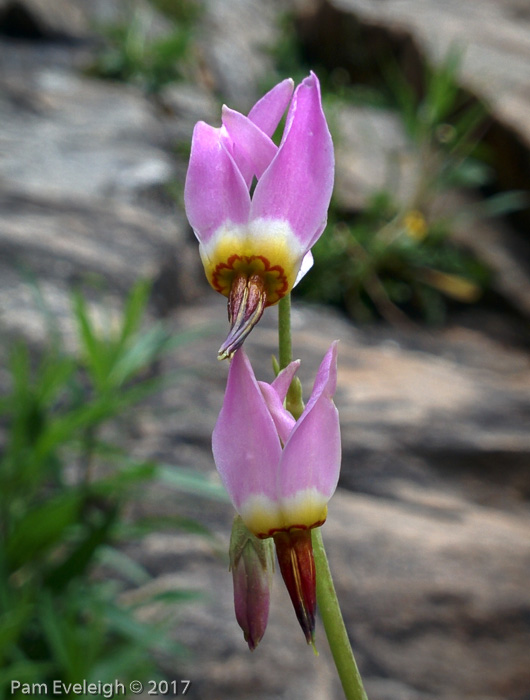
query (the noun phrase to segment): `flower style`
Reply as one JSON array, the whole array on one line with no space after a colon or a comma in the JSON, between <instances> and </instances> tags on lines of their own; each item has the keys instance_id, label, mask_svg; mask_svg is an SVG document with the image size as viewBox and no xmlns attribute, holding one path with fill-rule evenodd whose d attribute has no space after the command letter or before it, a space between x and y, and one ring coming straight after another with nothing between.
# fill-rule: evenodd
<instances>
[{"instance_id":1,"label":"flower style","mask_svg":"<svg viewBox=\"0 0 530 700\"><path fill-rule=\"evenodd\" d=\"M267 307L276 303L291 290L298 278L312 266L310 249L325 228L334 175L333 145L321 104L319 81L312 72L293 92L294 84L291 79L283 80L257 102L247 116L224 106L222 110L222 127L216 128L201 121L195 125L184 195L187 217L199 241L199 250L208 281L215 290L228 297L228 311L231 331L219 351L219 359L230 358L242 344ZM280 146L276 146L271 139L290 101L290 105ZM251 197L254 176L257 182Z\"/></svg>"},{"instance_id":2,"label":"flower style","mask_svg":"<svg viewBox=\"0 0 530 700\"><path fill-rule=\"evenodd\" d=\"M341 457L340 432L338 413L332 399L336 387L337 359L337 342L334 342L324 357L317 374L310 399L299 419L295 420L283 405L289 386L300 363L293 362L280 372L272 384L257 381L244 350L236 352L231 363L224 402L213 435L213 453L217 468L235 508L250 531L260 538L274 537L281 571L308 642L313 641L315 606L315 577L310 529L324 523L327 513L327 504L335 490L339 476Z\"/></svg>"}]
</instances>

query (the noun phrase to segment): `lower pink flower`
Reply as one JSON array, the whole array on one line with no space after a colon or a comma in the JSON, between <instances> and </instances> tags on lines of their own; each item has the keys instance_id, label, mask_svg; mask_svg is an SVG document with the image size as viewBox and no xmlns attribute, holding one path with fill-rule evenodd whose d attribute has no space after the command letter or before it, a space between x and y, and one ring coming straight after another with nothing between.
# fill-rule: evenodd
<instances>
[{"instance_id":1,"label":"lower pink flower","mask_svg":"<svg viewBox=\"0 0 530 700\"><path fill-rule=\"evenodd\" d=\"M336 386L337 364L337 342L333 342L318 370L311 396L300 418L296 420L283 406L289 386L300 363L296 361L281 371L272 384L257 381L244 350L237 350L231 362L224 402L213 435L213 453L217 468L235 508L250 531L260 538L274 537L282 573L308 641L313 639L315 602L314 590L315 578L309 529L323 524L327 514L327 504L336 489L340 471L341 453L339 417L333 399Z\"/></svg>"}]
</instances>

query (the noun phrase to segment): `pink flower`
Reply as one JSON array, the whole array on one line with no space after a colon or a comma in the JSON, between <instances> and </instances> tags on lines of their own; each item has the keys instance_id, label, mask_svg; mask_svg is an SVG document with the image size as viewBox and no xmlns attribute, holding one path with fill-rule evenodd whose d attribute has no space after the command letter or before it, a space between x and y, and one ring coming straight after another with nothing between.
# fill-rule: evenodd
<instances>
[{"instance_id":1,"label":"pink flower","mask_svg":"<svg viewBox=\"0 0 530 700\"><path fill-rule=\"evenodd\" d=\"M213 453L217 468L234 506L249 530L260 538L274 537L281 571L308 642L313 640L315 608L315 574L310 529L323 524L327 514L327 503L335 491L340 471L341 453L339 417L332 398L336 387L337 361L337 342L333 342L324 358L317 373L311 397L298 421L283 407L287 391L300 362L293 362L281 372L271 384L257 381L244 350L236 352L231 362L224 402L213 435Z\"/></svg>"},{"instance_id":2,"label":"pink flower","mask_svg":"<svg viewBox=\"0 0 530 700\"><path fill-rule=\"evenodd\" d=\"M219 351L219 358L231 357L260 318L265 307L276 303L291 290L297 280L312 264L310 249L324 230L334 177L334 161L332 141L322 109L319 81L312 72L293 92L294 83L290 78L281 82L256 103L247 116L223 106L220 129L199 121L195 126L184 195L187 216L199 242L199 250L208 280L215 290L227 296L231 332ZM276 146L271 139L290 101L290 105L280 146ZM251 196L254 177L258 182Z\"/></svg>"},{"instance_id":3,"label":"pink flower","mask_svg":"<svg viewBox=\"0 0 530 700\"><path fill-rule=\"evenodd\" d=\"M281 372L271 384L257 381L244 350L237 351L231 362L224 402L213 433L213 453L217 468L234 506L249 529L259 537L270 537L276 532L296 528L307 529L321 524L325 521L328 502L335 490L339 476L341 456L340 433L338 413L332 399L336 384L336 370L337 343L333 342L319 368L311 396L300 418L296 421L283 405L288 388L300 362L293 362Z\"/></svg>"}]
</instances>

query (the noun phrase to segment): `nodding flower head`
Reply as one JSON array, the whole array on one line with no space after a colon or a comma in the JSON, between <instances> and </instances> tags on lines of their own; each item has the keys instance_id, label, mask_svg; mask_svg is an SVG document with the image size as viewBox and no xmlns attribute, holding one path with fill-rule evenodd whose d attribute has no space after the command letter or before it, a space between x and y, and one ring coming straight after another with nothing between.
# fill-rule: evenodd
<instances>
[{"instance_id":1,"label":"nodding flower head","mask_svg":"<svg viewBox=\"0 0 530 700\"><path fill-rule=\"evenodd\" d=\"M312 72L295 90L292 79L283 80L257 102L246 116L225 106L222 110L222 125L218 129L200 121L195 125L184 195L187 217L199 241L199 250L208 281L214 289L228 298L228 312L231 329L219 352L219 359L232 357L260 318L265 308L276 303L291 290L298 279L312 266L310 249L325 229L334 176L334 158L332 141L322 108L319 81ZM272 136L289 104L285 127L279 148L273 143Z\"/></svg>"},{"instance_id":2,"label":"nodding flower head","mask_svg":"<svg viewBox=\"0 0 530 700\"><path fill-rule=\"evenodd\" d=\"M217 468L234 506L248 529L259 538L274 538L281 571L308 642L313 641L315 606L315 574L310 529L324 523L327 513L327 504L334 492L338 481L341 458L340 431L338 413L333 401L337 370L337 343L334 342L324 357L317 374L311 396L298 421L283 407L287 391L300 362L293 362L281 372L271 384L257 381L249 361L243 349L236 352L231 362L224 402L213 435L213 453Z\"/></svg>"}]
</instances>

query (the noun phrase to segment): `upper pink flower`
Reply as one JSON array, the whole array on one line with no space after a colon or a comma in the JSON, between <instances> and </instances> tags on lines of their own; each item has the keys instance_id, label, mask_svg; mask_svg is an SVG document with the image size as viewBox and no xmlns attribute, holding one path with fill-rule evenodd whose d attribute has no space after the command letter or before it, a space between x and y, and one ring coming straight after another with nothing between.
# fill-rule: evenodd
<instances>
[{"instance_id":1,"label":"upper pink flower","mask_svg":"<svg viewBox=\"0 0 530 700\"><path fill-rule=\"evenodd\" d=\"M232 332L220 352L221 357L231 357L258 320L265 307L275 303L292 289L299 275L309 269L312 260L309 250L325 229L334 176L334 158L332 141L322 108L319 81L312 72L293 92L294 84L291 79L283 80L257 102L247 116L226 107L222 109L222 127L216 128L200 121L195 126L184 195L187 216L199 242L199 248L207 278L214 289L228 297ZM271 139L290 101L285 127L279 148ZM254 177L258 182L251 196Z\"/></svg>"},{"instance_id":2,"label":"upper pink flower","mask_svg":"<svg viewBox=\"0 0 530 700\"><path fill-rule=\"evenodd\" d=\"M332 399L336 384L337 343L334 342L324 357L317 374L311 396L300 418L296 421L283 405L291 381L300 363L293 362L281 372L271 384L257 381L244 350L237 351L231 362L224 402L213 435L213 452L218 471L236 509L249 529L259 537L269 537L280 531L288 531L293 528L308 529L323 523L326 519L327 503L335 491L339 475L341 458L340 433L338 413Z\"/></svg>"}]
</instances>

